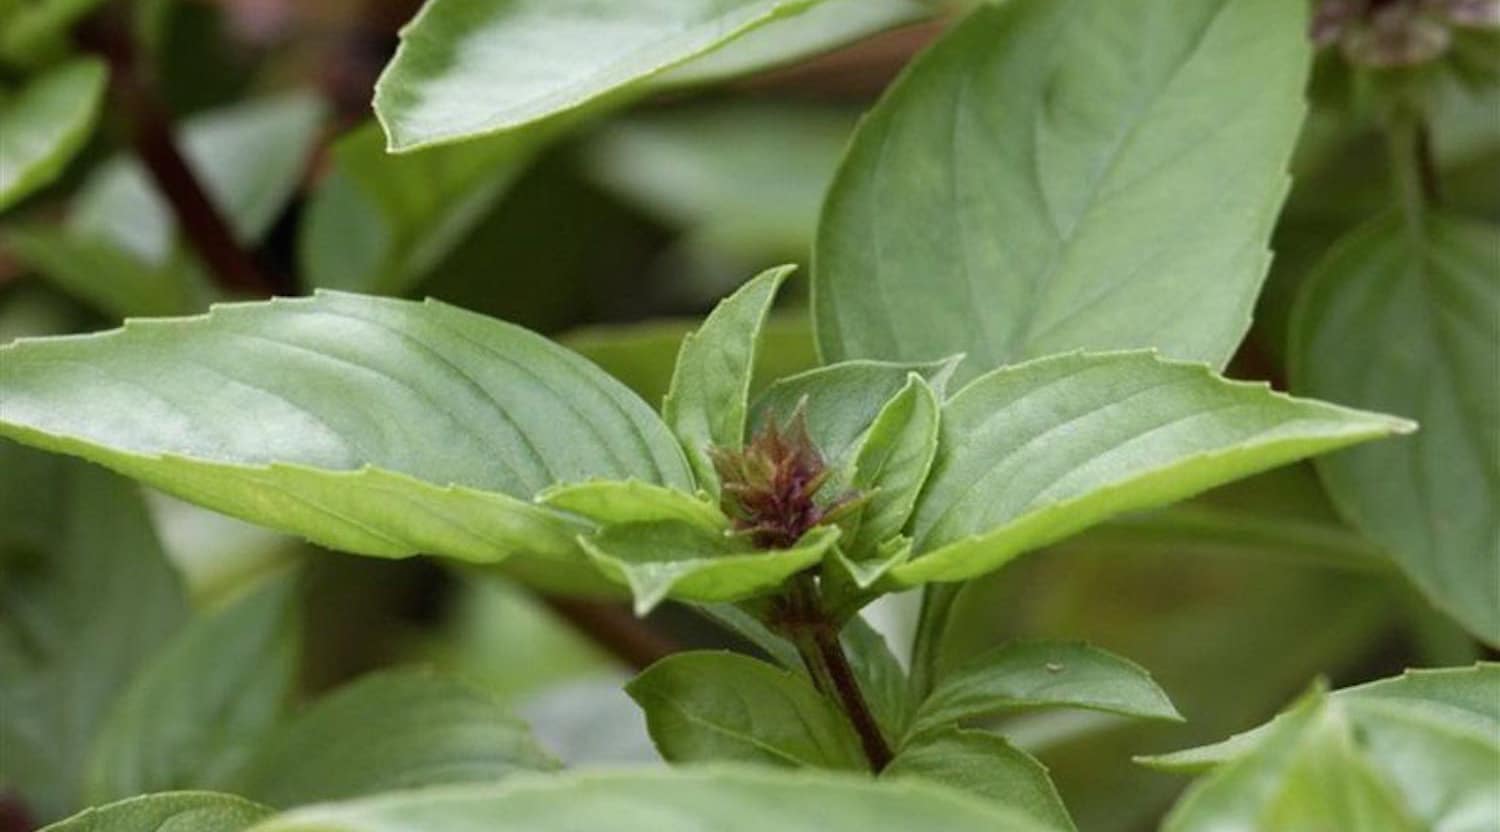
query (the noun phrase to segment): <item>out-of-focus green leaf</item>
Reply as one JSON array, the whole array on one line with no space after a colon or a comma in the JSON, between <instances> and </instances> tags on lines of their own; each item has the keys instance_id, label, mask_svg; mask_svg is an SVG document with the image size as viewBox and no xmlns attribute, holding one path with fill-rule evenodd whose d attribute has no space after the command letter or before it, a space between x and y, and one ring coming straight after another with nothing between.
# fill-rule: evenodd
<instances>
[{"instance_id":1,"label":"out-of-focus green leaf","mask_svg":"<svg viewBox=\"0 0 1500 832\"><path fill-rule=\"evenodd\" d=\"M387 557L427 552L490 563L517 551L582 564L573 539L580 526L528 499L556 482L635 478L686 489L692 480L676 442L651 408L587 361L530 332L445 305L323 293L314 298L217 306L207 317L132 322L109 334L25 342L7 347L0 362L0 431L52 449L88 457L196 503L345 550Z\"/></svg>"},{"instance_id":2,"label":"out-of-focus green leaf","mask_svg":"<svg viewBox=\"0 0 1500 832\"><path fill-rule=\"evenodd\" d=\"M203 792L171 792L138 796L107 805L88 809L66 820L45 828L42 832L241 832L273 814L273 810L232 795Z\"/></svg>"},{"instance_id":3,"label":"out-of-focus green leaf","mask_svg":"<svg viewBox=\"0 0 1500 832\"><path fill-rule=\"evenodd\" d=\"M1059 540L1115 515L1168 503L1228 482L1302 458L1415 428L1403 420L1285 396L1260 385L1226 381L1203 365L1167 361L1150 352L1063 355L996 370L971 384L944 405L938 454L911 521L917 556L891 571L892 578L906 584L969 578L998 567L1022 552Z\"/></svg>"},{"instance_id":4,"label":"out-of-focus green leaf","mask_svg":"<svg viewBox=\"0 0 1500 832\"><path fill-rule=\"evenodd\" d=\"M29 67L65 50L68 29L102 2L102 0L13 0L0 3L0 61Z\"/></svg>"},{"instance_id":5,"label":"out-of-focus green leaf","mask_svg":"<svg viewBox=\"0 0 1500 832\"><path fill-rule=\"evenodd\" d=\"M761 273L719 304L699 328L684 337L668 392L662 401L662 416L681 444L694 471L698 485L716 499L719 494L719 477L709 454L714 448L737 449L743 444L749 404L748 397L759 345L759 336L780 287L794 267L784 266Z\"/></svg>"},{"instance_id":6,"label":"out-of-focus green leaf","mask_svg":"<svg viewBox=\"0 0 1500 832\"><path fill-rule=\"evenodd\" d=\"M969 357L959 377L1066 350L1156 347L1170 357L1224 364L1249 326L1251 308L1269 262L1266 242L1287 186L1286 167L1304 111L1302 97L1309 52L1300 0L1163 0L1126 4L1105 0L1021 0L982 6L913 64L861 126L826 202L815 257L813 300L820 348L826 359L926 360L964 351Z\"/></svg>"},{"instance_id":7,"label":"out-of-focus green leaf","mask_svg":"<svg viewBox=\"0 0 1500 832\"><path fill-rule=\"evenodd\" d=\"M494 697L472 686L419 670L397 670L370 675L326 696L274 732L256 751L235 781L234 791L273 806L286 807L427 786L494 781L521 771L553 770L557 764L537 746L524 725L509 714Z\"/></svg>"},{"instance_id":8,"label":"out-of-focus green leaf","mask_svg":"<svg viewBox=\"0 0 1500 832\"><path fill-rule=\"evenodd\" d=\"M188 314L204 307L213 292L184 258L172 257L164 264L152 265L112 241L74 232L62 227L34 223L0 230L0 238L20 259L67 293L97 310L115 318Z\"/></svg>"},{"instance_id":9,"label":"out-of-focus green leaf","mask_svg":"<svg viewBox=\"0 0 1500 832\"><path fill-rule=\"evenodd\" d=\"M470 832L534 832L540 829L609 830L613 832L830 832L909 832L914 829L940 829L944 832L1054 832L1021 813L927 783L876 783L865 777L801 771L787 773L761 767L717 766L689 769L577 774L532 779L504 787L484 786L424 791L310 808L287 814L255 828L255 832Z\"/></svg>"},{"instance_id":10,"label":"out-of-focus green leaf","mask_svg":"<svg viewBox=\"0 0 1500 832\"><path fill-rule=\"evenodd\" d=\"M1433 213L1413 229L1394 216L1381 217L1345 238L1332 250L1305 287L1292 322L1291 373L1294 390L1413 417L1422 421L1422 435L1317 460L1317 465L1339 510L1358 528L1386 549L1433 603L1490 644L1500 644L1500 384L1500 283L1495 277L1500 228Z\"/></svg>"},{"instance_id":11,"label":"out-of-focus green leaf","mask_svg":"<svg viewBox=\"0 0 1500 832\"><path fill-rule=\"evenodd\" d=\"M493 204L532 159L548 137L533 131L398 156L387 155L379 126L371 121L343 136L331 149L332 168L311 197L297 246L304 284L308 286L398 295L412 288L476 227Z\"/></svg>"},{"instance_id":12,"label":"out-of-focus green leaf","mask_svg":"<svg viewBox=\"0 0 1500 832\"><path fill-rule=\"evenodd\" d=\"M376 86L374 107L395 152L521 128L629 92L631 88L671 67L713 49L754 28L810 7L817 0L677 0L623 4L594 0L432 0L402 32L402 42Z\"/></svg>"},{"instance_id":13,"label":"out-of-focus green leaf","mask_svg":"<svg viewBox=\"0 0 1500 832\"><path fill-rule=\"evenodd\" d=\"M299 650L295 582L278 577L224 608L189 623L145 665L113 707L95 743L87 770L86 799L93 806L145 793L190 789L222 789L257 744L264 740L290 698Z\"/></svg>"},{"instance_id":14,"label":"out-of-focus green leaf","mask_svg":"<svg viewBox=\"0 0 1500 832\"><path fill-rule=\"evenodd\" d=\"M881 774L882 779L913 778L926 780L966 791L1024 813L1042 827L1070 832L1075 828L1062 801L1042 764L1001 737L987 732L951 730L918 739L905 747Z\"/></svg>"},{"instance_id":15,"label":"out-of-focus green leaf","mask_svg":"<svg viewBox=\"0 0 1500 832\"><path fill-rule=\"evenodd\" d=\"M46 524L47 534L34 549L7 552L0 559L0 756L0 780L17 790L43 823L79 808L86 759L111 705L143 663L188 616L180 582L163 557L138 491L133 485L90 465L55 459L0 441L0 468L4 469L8 487L0 488L0 504L37 513L30 520ZM12 472L28 476L10 487Z\"/></svg>"},{"instance_id":16,"label":"out-of-focus green leaf","mask_svg":"<svg viewBox=\"0 0 1500 832\"><path fill-rule=\"evenodd\" d=\"M10 97L0 100L0 212L47 184L57 176L85 142L97 117L106 83L106 67L96 59L77 59L48 71L31 80ZM13 24L0 15L0 28Z\"/></svg>"}]
</instances>

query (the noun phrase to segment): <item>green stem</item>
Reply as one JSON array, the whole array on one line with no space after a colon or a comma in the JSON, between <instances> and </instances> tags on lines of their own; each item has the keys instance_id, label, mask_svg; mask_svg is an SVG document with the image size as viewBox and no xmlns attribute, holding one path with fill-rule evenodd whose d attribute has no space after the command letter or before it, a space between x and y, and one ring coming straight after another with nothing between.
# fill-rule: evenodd
<instances>
[{"instance_id":1,"label":"green stem","mask_svg":"<svg viewBox=\"0 0 1500 832\"><path fill-rule=\"evenodd\" d=\"M1438 202L1439 188L1429 132L1425 124L1420 108L1410 103L1398 103L1393 105L1386 122L1387 145L1396 193L1404 219L1409 230L1415 233L1421 231L1425 211Z\"/></svg>"}]
</instances>

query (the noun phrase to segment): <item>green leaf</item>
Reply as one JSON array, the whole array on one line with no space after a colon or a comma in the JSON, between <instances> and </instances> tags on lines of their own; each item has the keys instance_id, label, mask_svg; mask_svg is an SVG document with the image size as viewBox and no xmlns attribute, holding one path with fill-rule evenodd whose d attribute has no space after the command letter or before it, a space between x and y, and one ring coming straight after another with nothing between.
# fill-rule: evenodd
<instances>
[{"instance_id":1,"label":"green leaf","mask_svg":"<svg viewBox=\"0 0 1500 832\"><path fill-rule=\"evenodd\" d=\"M751 430L760 430L771 418L785 423L805 398L807 403L805 412L809 434L830 467L836 471L846 470L852 464L862 438L887 404L909 384L911 374L916 373L925 379L941 398L961 357L957 356L941 361L913 364L873 361L854 361L821 367L781 379L770 385L753 404Z\"/></svg>"},{"instance_id":2,"label":"green leaf","mask_svg":"<svg viewBox=\"0 0 1500 832\"><path fill-rule=\"evenodd\" d=\"M424 277L476 227L490 207L526 167L551 134L534 131L399 156L387 155L380 126L370 121L340 138L331 149L332 167L311 196L298 241L298 255L305 286L391 294L404 293Z\"/></svg>"},{"instance_id":3,"label":"green leaf","mask_svg":"<svg viewBox=\"0 0 1500 832\"><path fill-rule=\"evenodd\" d=\"M274 733L259 748L236 779L236 791L272 806L285 807L426 786L494 781L518 772L552 770L557 763L536 745L525 726L509 714L499 701L483 690L421 670L396 670L371 674L319 700Z\"/></svg>"},{"instance_id":4,"label":"green leaf","mask_svg":"<svg viewBox=\"0 0 1500 832\"><path fill-rule=\"evenodd\" d=\"M725 80L788 64L895 27L932 16L936 9L917 0L822 0L793 15L779 19L736 38L726 45L667 71L655 79L658 86L671 87Z\"/></svg>"},{"instance_id":5,"label":"green leaf","mask_svg":"<svg viewBox=\"0 0 1500 832\"><path fill-rule=\"evenodd\" d=\"M1466 686L1457 698L1471 700L1480 692L1494 702L1500 692L1493 672L1439 671L1413 685L1401 679L1364 686L1397 695L1357 695L1358 688L1330 696L1316 691L1258 733L1255 743L1241 743L1226 763L1191 788L1166 821L1168 832L1189 832L1200 829L1323 828L1400 830L1479 828L1494 816L1494 773L1500 765L1500 723L1444 702ZM1430 701L1421 694L1435 690L1444 692ZM1457 674L1439 680L1438 674Z\"/></svg>"},{"instance_id":6,"label":"green leaf","mask_svg":"<svg viewBox=\"0 0 1500 832\"><path fill-rule=\"evenodd\" d=\"M184 628L137 674L110 712L92 752L85 790L87 802L97 805L144 793L193 788L223 788L254 746L269 732L291 695L297 668L299 624L294 581L277 577L220 611L202 616Z\"/></svg>"},{"instance_id":7,"label":"green leaf","mask_svg":"<svg viewBox=\"0 0 1500 832\"><path fill-rule=\"evenodd\" d=\"M723 760L764 763L773 765L858 770L866 768L859 741L842 715L803 677L751 658L727 652L696 651L675 654L654 664L627 685L626 690L644 711L652 741L667 762L681 763Z\"/></svg>"},{"instance_id":8,"label":"green leaf","mask_svg":"<svg viewBox=\"0 0 1500 832\"><path fill-rule=\"evenodd\" d=\"M803 667L797 648L789 641L773 632L761 621L737 605L730 603L693 604L693 609L718 625L740 637L766 654L787 670L801 671Z\"/></svg>"},{"instance_id":9,"label":"green leaf","mask_svg":"<svg viewBox=\"0 0 1500 832\"><path fill-rule=\"evenodd\" d=\"M636 480L618 481L596 480L582 483L562 484L545 490L538 495L537 501L550 507L580 515L602 525L661 522L679 522L696 526L709 533L722 533L729 529L729 520L716 505L682 491Z\"/></svg>"},{"instance_id":10,"label":"green leaf","mask_svg":"<svg viewBox=\"0 0 1500 832\"><path fill-rule=\"evenodd\" d=\"M908 832L916 828L949 832L1048 832L1025 815L939 786L909 782L880 784L864 777L817 772L781 772L774 769L718 766L702 768L590 773L531 779L513 785L432 790L300 810L256 827L255 832L470 832L534 832L540 829L609 830L613 832L821 832Z\"/></svg>"},{"instance_id":11,"label":"green leaf","mask_svg":"<svg viewBox=\"0 0 1500 832\"><path fill-rule=\"evenodd\" d=\"M41 822L58 818L78 807L86 758L111 704L143 663L187 617L183 587L163 555L136 487L93 466L64 459L39 468L43 455L0 440L0 467L6 472L54 472L45 479L28 479L26 488L0 488L0 504L40 508L26 491L46 490L52 497L45 548L0 552L0 698L0 781L18 790ZM8 413L11 399L0 396Z\"/></svg>"},{"instance_id":12,"label":"green leaf","mask_svg":"<svg viewBox=\"0 0 1500 832\"><path fill-rule=\"evenodd\" d=\"M1141 718L1182 721L1167 696L1142 668L1120 657L1082 643L1019 642L984 652L940 680L931 694L919 706L910 732L914 736L1005 710L1044 707L1079 708Z\"/></svg>"},{"instance_id":13,"label":"green leaf","mask_svg":"<svg viewBox=\"0 0 1500 832\"><path fill-rule=\"evenodd\" d=\"M683 338L669 391L662 403L662 416L681 442L701 486L717 498L720 482L708 452L711 447L734 449L743 446L749 392L761 331L779 287L795 267L783 266L761 273L719 304L699 329Z\"/></svg>"},{"instance_id":14,"label":"green leaf","mask_svg":"<svg viewBox=\"0 0 1500 832\"><path fill-rule=\"evenodd\" d=\"M647 405L587 361L525 330L444 305L325 293L313 298L218 306L206 317L132 322L109 334L21 342L0 351L0 433L46 448L83 456L209 508L307 537L330 548L388 557L428 552L487 563L518 552L582 564L573 537L584 528L525 500L549 485L592 478L637 479L687 489L692 481L675 440Z\"/></svg>"},{"instance_id":15,"label":"green leaf","mask_svg":"<svg viewBox=\"0 0 1500 832\"><path fill-rule=\"evenodd\" d=\"M891 650L885 637L862 617L855 614L844 627L840 635L840 641L862 692L885 738L898 738L904 734L908 713L907 676L902 666Z\"/></svg>"},{"instance_id":16,"label":"green leaf","mask_svg":"<svg viewBox=\"0 0 1500 832\"><path fill-rule=\"evenodd\" d=\"M940 402L932 389L918 374L911 374L905 387L887 402L871 424L855 452L850 487L870 497L849 522L854 531L845 549L855 560L880 559L882 545L900 534L910 516L937 452L939 434Z\"/></svg>"},{"instance_id":17,"label":"green leaf","mask_svg":"<svg viewBox=\"0 0 1500 832\"><path fill-rule=\"evenodd\" d=\"M920 739L903 748L882 773L882 779L915 778L942 784L969 792L1026 814L1040 827L1071 832L1075 828L1044 765L1000 736L984 732L954 730Z\"/></svg>"},{"instance_id":18,"label":"green leaf","mask_svg":"<svg viewBox=\"0 0 1500 832\"><path fill-rule=\"evenodd\" d=\"M1302 392L1415 417L1424 423L1420 436L1319 459L1318 468L1338 509L1354 526L1385 548L1432 602L1491 645L1500 645L1500 384L1500 281L1495 280L1495 252L1500 246L1500 228L1438 214L1424 217L1420 230L1403 229L1399 218L1387 216L1361 227L1335 246L1305 287L1294 316L1290 351L1292 387Z\"/></svg>"},{"instance_id":19,"label":"green leaf","mask_svg":"<svg viewBox=\"0 0 1500 832\"><path fill-rule=\"evenodd\" d=\"M997 370L972 383L944 406L938 456L909 526L919 555L890 574L904 584L967 579L994 569L1019 554L1059 540L1116 514L1163 505L1218 485L1307 456L1414 429L1403 420L1285 396L1263 385L1223 380L1202 365L1173 362L1145 352L1062 355Z\"/></svg>"},{"instance_id":20,"label":"green leaf","mask_svg":"<svg viewBox=\"0 0 1500 832\"><path fill-rule=\"evenodd\" d=\"M815 256L814 312L821 353L830 361L863 358L915 361L961 352L970 355L959 377L1066 350L1156 347L1168 356L1223 365L1249 326L1252 305L1268 266L1267 240L1288 183L1287 164L1301 120L1309 51L1301 0L1158 0L1126 4L1105 0L1021 0L983 6L914 63L860 127L824 208Z\"/></svg>"},{"instance_id":21,"label":"green leaf","mask_svg":"<svg viewBox=\"0 0 1500 832\"><path fill-rule=\"evenodd\" d=\"M180 258L171 258L164 264L154 265L144 261L116 243L50 224L32 223L7 228L0 232L0 238L16 257L70 295L113 318L190 314L205 305L213 290Z\"/></svg>"},{"instance_id":22,"label":"green leaf","mask_svg":"<svg viewBox=\"0 0 1500 832\"><path fill-rule=\"evenodd\" d=\"M804 9L816 0L686 0L623 4L584 0L431 0L402 31L399 49L376 85L374 107L395 152L520 128L622 93L669 68L711 50L756 27Z\"/></svg>"},{"instance_id":23,"label":"green leaf","mask_svg":"<svg viewBox=\"0 0 1500 832\"><path fill-rule=\"evenodd\" d=\"M42 832L242 832L274 813L268 808L232 795L190 791L142 795L100 807L88 809L66 820L47 827Z\"/></svg>"},{"instance_id":24,"label":"green leaf","mask_svg":"<svg viewBox=\"0 0 1500 832\"><path fill-rule=\"evenodd\" d=\"M820 562L840 535L836 527L817 527L804 536L794 548L779 550L756 550L748 540L722 532L709 532L694 524L670 521L610 525L594 535L579 538L579 542L601 572L629 587L634 598L636 615L644 615L668 597L695 602L735 601L775 589L793 575Z\"/></svg>"},{"instance_id":25,"label":"green leaf","mask_svg":"<svg viewBox=\"0 0 1500 832\"><path fill-rule=\"evenodd\" d=\"M0 62L6 62L23 67L34 67L59 54L66 53L68 44L68 29L102 2L102 0L0 0Z\"/></svg>"},{"instance_id":26,"label":"green leaf","mask_svg":"<svg viewBox=\"0 0 1500 832\"><path fill-rule=\"evenodd\" d=\"M0 171L0 212L56 178L88 138L98 114L106 83L106 70L102 62L92 59L76 59L38 76L7 100L0 101Z\"/></svg>"},{"instance_id":27,"label":"green leaf","mask_svg":"<svg viewBox=\"0 0 1500 832\"><path fill-rule=\"evenodd\" d=\"M1368 701L1378 708L1381 702L1393 702L1402 707L1422 708L1425 704L1438 706L1450 719L1484 730L1500 730L1500 663L1480 663L1470 667L1433 670L1408 670L1403 676L1380 680L1337 691L1329 695L1331 700L1358 711ZM1275 726L1292 718L1284 714L1268 724L1215 744L1167 754L1138 758L1138 762L1166 771L1198 773L1212 767L1233 761L1252 752L1266 741Z\"/></svg>"}]
</instances>

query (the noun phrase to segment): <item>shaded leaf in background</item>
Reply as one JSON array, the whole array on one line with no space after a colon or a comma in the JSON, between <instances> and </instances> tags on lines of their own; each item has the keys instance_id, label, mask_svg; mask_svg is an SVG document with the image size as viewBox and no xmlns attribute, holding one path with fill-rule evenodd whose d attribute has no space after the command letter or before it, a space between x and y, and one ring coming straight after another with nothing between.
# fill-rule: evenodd
<instances>
[{"instance_id":1,"label":"shaded leaf in background","mask_svg":"<svg viewBox=\"0 0 1500 832\"><path fill-rule=\"evenodd\" d=\"M510 786L434 790L303 809L254 828L256 832L459 832L481 828L489 832L533 832L538 829L608 829L612 832L763 832L907 832L914 829L940 829L946 832L1054 832L1023 814L942 787L916 782L878 783L863 777L801 771L789 773L761 768L718 766L698 769L580 774L532 779Z\"/></svg>"},{"instance_id":2,"label":"shaded leaf in background","mask_svg":"<svg viewBox=\"0 0 1500 832\"><path fill-rule=\"evenodd\" d=\"M963 790L1026 814L1042 827L1070 832L1075 828L1060 797L1041 763L1000 736L978 731L952 730L915 740L902 749L881 774L882 779L917 778Z\"/></svg>"},{"instance_id":3,"label":"shaded leaf in background","mask_svg":"<svg viewBox=\"0 0 1500 832\"><path fill-rule=\"evenodd\" d=\"M139 794L187 789L222 789L229 785L229 779L272 728L290 698L296 675L299 627L295 581L283 576L266 582L243 597L186 625L144 666L112 708L92 751L85 788L87 804L99 805Z\"/></svg>"},{"instance_id":4,"label":"shaded leaf in background","mask_svg":"<svg viewBox=\"0 0 1500 832\"><path fill-rule=\"evenodd\" d=\"M349 551L390 557L429 552L488 562L519 552L581 562L572 538L579 526L528 499L556 482L632 477L686 489L692 482L679 447L651 408L587 361L530 332L449 306L323 292L314 298L217 306L207 317L133 322L109 334L25 342L7 347L0 365L0 432L99 461L201 505Z\"/></svg>"},{"instance_id":5,"label":"shaded leaf in background","mask_svg":"<svg viewBox=\"0 0 1500 832\"><path fill-rule=\"evenodd\" d=\"M544 771L556 768L556 762L538 747L526 728L488 692L423 670L394 670L368 675L322 698L276 730L258 748L234 782L233 791L273 806L285 807L435 785L495 781L521 771Z\"/></svg>"},{"instance_id":6,"label":"shaded leaf in background","mask_svg":"<svg viewBox=\"0 0 1500 832\"><path fill-rule=\"evenodd\" d=\"M1270 257L1265 246L1288 183L1286 167L1301 119L1308 53L1299 0L1163 0L1126 4L1102 0L1022 0L982 7L915 62L861 126L826 203L816 250L814 305L820 347L826 359L924 360L965 351L964 378L998 366L1070 349L1160 348L1167 356L1224 363L1243 335Z\"/></svg>"},{"instance_id":7,"label":"shaded leaf in background","mask_svg":"<svg viewBox=\"0 0 1500 832\"><path fill-rule=\"evenodd\" d=\"M59 66L33 78L18 90L0 98L0 211L4 210L57 177L88 138L98 114L106 83L106 69L102 62L92 59L78 59Z\"/></svg>"},{"instance_id":8,"label":"shaded leaf in background","mask_svg":"<svg viewBox=\"0 0 1500 832\"><path fill-rule=\"evenodd\" d=\"M709 51L758 26L805 9L818 0L674 0L621 4L592 0L432 0L402 31L402 43L376 86L374 107L395 152L521 128L620 94L668 68Z\"/></svg>"},{"instance_id":9,"label":"shaded leaf in background","mask_svg":"<svg viewBox=\"0 0 1500 832\"><path fill-rule=\"evenodd\" d=\"M1395 215L1378 219L1345 238L1329 254L1305 288L1293 320L1290 352L1293 387L1301 392L1409 416L1423 423L1419 435L1317 460L1317 464L1336 506L1351 523L1384 548L1432 601L1484 641L1500 645L1500 383L1500 283L1495 276L1500 229L1435 213L1422 218L1420 229L1405 227Z\"/></svg>"},{"instance_id":10,"label":"shaded leaf in background","mask_svg":"<svg viewBox=\"0 0 1500 832\"><path fill-rule=\"evenodd\" d=\"M271 809L232 795L191 791L143 795L84 811L66 820L45 828L44 832L180 832L241 832L273 814Z\"/></svg>"},{"instance_id":11,"label":"shaded leaf in background","mask_svg":"<svg viewBox=\"0 0 1500 832\"><path fill-rule=\"evenodd\" d=\"M626 690L646 714L648 730L660 754L669 762L741 761L783 766L860 770L866 768L859 742L843 715L803 677L759 660L727 652L681 652L653 664L628 684Z\"/></svg>"},{"instance_id":12,"label":"shaded leaf in background","mask_svg":"<svg viewBox=\"0 0 1500 832\"><path fill-rule=\"evenodd\" d=\"M70 27L100 4L103 0L18 0L0 4L0 61L29 67L67 49L67 34Z\"/></svg>"},{"instance_id":13,"label":"shaded leaf in background","mask_svg":"<svg viewBox=\"0 0 1500 832\"><path fill-rule=\"evenodd\" d=\"M1264 385L1223 380L1203 365L1164 360L1151 352L1061 355L991 372L966 388L944 405L938 454L910 524L918 556L891 571L896 581L908 584L970 578L996 568L1020 553L1057 541L1116 514L1164 505L1224 483L1308 456L1414 429L1405 420L1277 394Z\"/></svg>"},{"instance_id":14,"label":"shaded leaf in background","mask_svg":"<svg viewBox=\"0 0 1500 832\"><path fill-rule=\"evenodd\" d=\"M17 789L42 822L78 809L87 756L110 707L138 669L188 616L182 586L163 556L136 486L93 466L69 460L52 460L4 440L0 445L0 470L28 473L24 488L0 488L0 504L6 505L7 527L13 505L48 510L45 516L32 518L50 528L42 549L5 552L0 559L0 736L0 780ZM38 506L34 492L51 495L55 500Z\"/></svg>"}]
</instances>

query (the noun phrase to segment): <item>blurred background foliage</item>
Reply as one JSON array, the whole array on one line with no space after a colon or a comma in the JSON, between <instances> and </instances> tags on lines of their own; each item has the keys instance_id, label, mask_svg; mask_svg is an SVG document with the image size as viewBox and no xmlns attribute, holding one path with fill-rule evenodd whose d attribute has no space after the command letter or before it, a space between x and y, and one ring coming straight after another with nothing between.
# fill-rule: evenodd
<instances>
[{"instance_id":1,"label":"blurred background foliage","mask_svg":"<svg viewBox=\"0 0 1500 832\"><path fill-rule=\"evenodd\" d=\"M822 197L856 120L907 60L946 25L946 16L900 26L841 50L725 83L667 87L647 99L548 129L390 157L368 111L372 86L415 0L148 0L91 12L135 41L137 72L153 83L189 161L240 242L250 247L279 295L329 288L448 301L550 334L596 361L654 403L664 394L679 341L696 319L748 275L779 262L807 263ZM1379 551L1337 520L1306 465L1258 477L1180 506L1112 523L980 581L964 595L947 662L1018 635L1087 639L1150 668L1188 719L1181 725L1127 723L1095 714L1057 713L1019 718L1007 730L1049 765L1081 829L1109 832L1151 828L1185 781L1128 763L1132 755L1210 742L1262 722L1321 673L1339 687L1418 666L1469 662L1485 651L1405 586ZM92 598L110 596L109 575L54 576L38 551L88 545L174 567L189 607L214 610L272 573L300 568L306 588L298 690L307 697L371 668L418 660L457 670L511 702L564 761L651 763L641 715L618 688L635 658L680 645L746 645L682 607L658 611L633 646L597 642L598 625L632 627L624 610L549 599L511 576L420 561L386 562L338 555L150 493L138 505L130 487L84 465L4 445L0 507L0 611L46 604L48 581L93 581ZM212 280L130 149L131 110L109 97L96 130L58 179L0 215L0 339L111 328L128 316L197 313L213 302L258 294ZM1339 61L1326 52L1318 63L1291 194L1275 236L1276 259L1254 328L1230 372L1284 387L1287 313L1301 280L1333 239L1381 211L1390 199L1382 138ZM1448 200L1469 214L1500 221L1500 88L1453 80L1445 85L1432 137ZM815 364L803 279L769 328L760 375L768 380ZM0 38L0 83L58 54L57 44L25 43L15 23ZM47 609L78 657L108 648L110 635L77 625L93 611ZM149 523L111 540L78 527L103 501L113 513L148 512ZM870 613L887 634L909 633L915 613L910 598L893 598ZM168 631L184 613L165 601L155 628ZM872 30L913 16L889 5Z\"/></svg>"}]
</instances>

